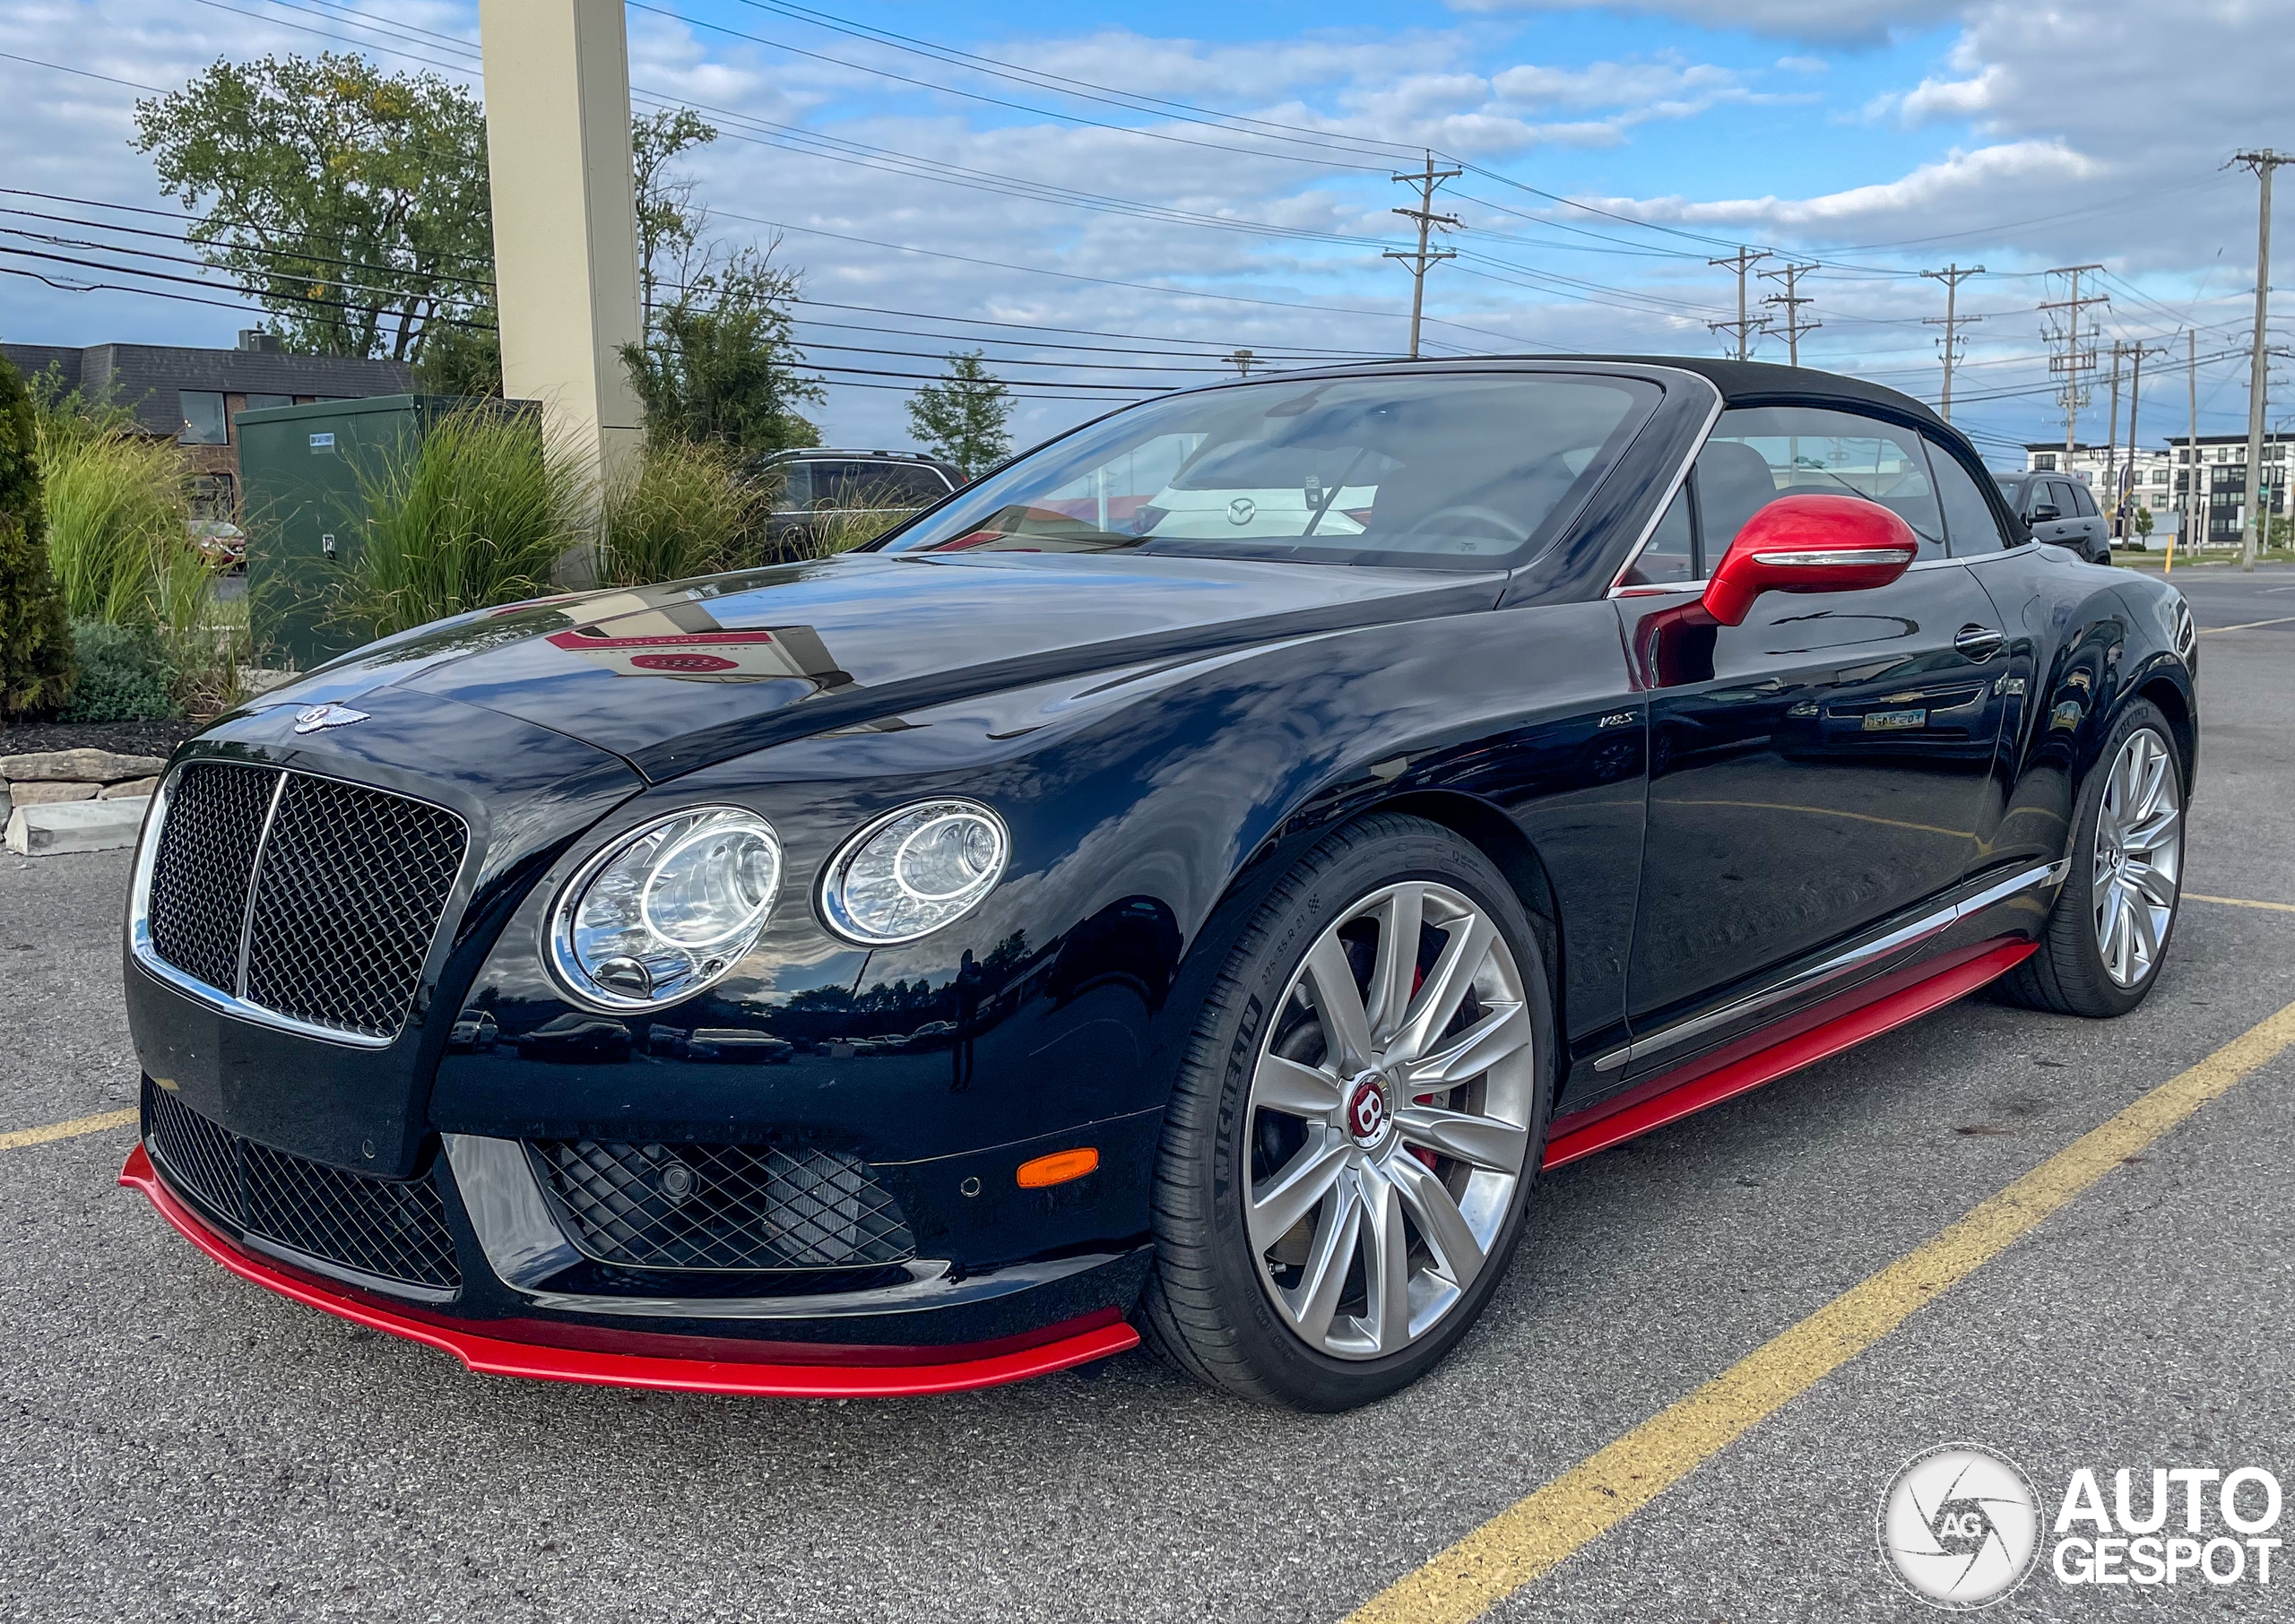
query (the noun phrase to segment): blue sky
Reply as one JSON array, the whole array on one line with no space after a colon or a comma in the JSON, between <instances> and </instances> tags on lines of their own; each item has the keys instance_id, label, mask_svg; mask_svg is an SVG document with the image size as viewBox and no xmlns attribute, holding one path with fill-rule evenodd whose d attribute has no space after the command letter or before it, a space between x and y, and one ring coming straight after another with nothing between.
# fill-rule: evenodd
<instances>
[{"instance_id":1,"label":"blue sky","mask_svg":"<svg viewBox=\"0 0 2295 1624\"><path fill-rule=\"evenodd\" d=\"M1955 414L1994 457L2063 429L2041 357L2047 266L2104 263L2103 339L2160 341L2197 329L2205 429L2244 420L2243 340L2253 287L2254 182L2220 167L2239 145L2295 146L2295 0L2096 0L2076 8L1999 0L1638 0L1621 7L1550 0L1453 0L1449 4L916 4L853 0L820 13L772 0L645 0L628 13L637 100L706 106L725 134L689 164L727 247L771 239L805 277L804 337L832 385L822 427L836 443L905 445L902 378L971 335L1022 388L1021 434L1047 433L1128 391L1186 383L1237 344L1268 354L1393 353L1403 342L1408 279L1378 252L1403 237L1385 164L1425 146L1477 166L1446 190L1462 256L1429 277L1430 348L1451 351L1566 348L1719 353L1706 322L1734 315L1735 282L1704 261L1745 242L1810 262L1804 362L1861 373L1934 399L1939 286L1918 273L1952 260L1989 268L1962 292L1974 325ZM362 46L387 66L476 81L477 7L462 0L27 0L0 17L0 50L57 67L1 60L0 145L18 185L106 203L159 203L152 176L125 142L134 84L174 85L213 57ZM123 293L67 293L0 276L0 333L28 341L227 341L241 315ZM1035 83L866 35L886 30L1010 65ZM2146 430L2181 427L2180 400L2146 406ZM2100 439L2106 393L2099 388L2080 432Z\"/></svg>"}]
</instances>

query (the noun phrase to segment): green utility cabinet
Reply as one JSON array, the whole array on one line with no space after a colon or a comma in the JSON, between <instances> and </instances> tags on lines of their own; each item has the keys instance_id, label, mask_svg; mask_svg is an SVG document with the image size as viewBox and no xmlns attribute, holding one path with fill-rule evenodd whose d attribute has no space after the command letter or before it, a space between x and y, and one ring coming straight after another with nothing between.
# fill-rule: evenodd
<instances>
[{"instance_id":1,"label":"green utility cabinet","mask_svg":"<svg viewBox=\"0 0 2295 1624\"><path fill-rule=\"evenodd\" d=\"M405 394L245 410L236 415L247 548L247 593L255 645L265 659L282 657L304 671L357 647L365 638L332 614L338 582L357 557L363 531L362 479L379 479L393 461L411 454L431 424L472 403L464 397Z\"/></svg>"}]
</instances>

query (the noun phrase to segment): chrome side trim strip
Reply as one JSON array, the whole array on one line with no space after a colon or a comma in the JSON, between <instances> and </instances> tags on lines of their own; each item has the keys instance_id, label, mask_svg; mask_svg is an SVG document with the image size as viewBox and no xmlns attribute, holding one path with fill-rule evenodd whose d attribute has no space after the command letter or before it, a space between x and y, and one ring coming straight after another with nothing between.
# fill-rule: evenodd
<instances>
[{"instance_id":1,"label":"chrome side trim strip","mask_svg":"<svg viewBox=\"0 0 2295 1624\"><path fill-rule=\"evenodd\" d=\"M1957 922L2024 891L2061 882L2069 870L2068 858L2056 864L2023 870L1967 898L1935 911L1874 939L1793 973L1771 986L1725 1006L1690 1017L1596 1058L1596 1072L1612 1071L1877 963L1902 948L1941 933Z\"/></svg>"}]
</instances>

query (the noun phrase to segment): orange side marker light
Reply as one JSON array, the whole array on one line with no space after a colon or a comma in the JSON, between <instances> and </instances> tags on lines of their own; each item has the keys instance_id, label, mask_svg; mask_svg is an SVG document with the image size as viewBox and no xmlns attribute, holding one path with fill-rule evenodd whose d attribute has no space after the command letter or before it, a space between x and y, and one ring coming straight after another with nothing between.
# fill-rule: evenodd
<instances>
[{"instance_id":1,"label":"orange side marker light","mask_svg":"<svg viewBox=\"0 0 2295 1624\"><path fill-rule=\"evenodd\" d=\"M1041 1188L1073 1180L1093 1172L1100 1163L1097 1148L1087 1147L1040 1156L1021 1164L1016 1176L1021 1188Z\"/></svg>"}]
</instances>

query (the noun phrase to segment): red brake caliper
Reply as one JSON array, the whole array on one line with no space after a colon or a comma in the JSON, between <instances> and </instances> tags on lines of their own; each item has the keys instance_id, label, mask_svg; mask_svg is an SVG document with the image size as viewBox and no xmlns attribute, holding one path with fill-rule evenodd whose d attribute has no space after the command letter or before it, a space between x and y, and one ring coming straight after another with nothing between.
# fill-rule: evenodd
<instances>
[{"instance_id":1,"label":"red brake caliper","mask_svg":"<svg viewBox=\"0 0 2295 1624\"><path fill-rule=\"evenodd\" d=\"M1406 1146L1411 1155L1421 1162L1431 1171L1434 1170L1437 1158L1433 1151L1424 1146ZM1425 972L1423 967L1415 971L1412 996L1414 999L1423 985ZM1414 1104L1433 1105L1435 1096L1432 1093L1413 1096Z\"/></svg>"}]
</instances>

